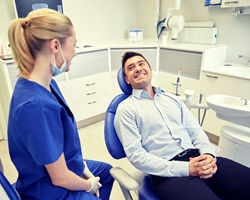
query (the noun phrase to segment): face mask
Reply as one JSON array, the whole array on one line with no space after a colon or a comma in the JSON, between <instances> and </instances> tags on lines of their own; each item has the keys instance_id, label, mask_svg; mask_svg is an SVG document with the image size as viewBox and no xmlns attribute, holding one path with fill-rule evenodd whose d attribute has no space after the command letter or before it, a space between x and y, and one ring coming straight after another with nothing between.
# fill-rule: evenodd
<instances>
[{"instance_id":1,"label":"face mask","mask_svg":"<svg viewBox=\"0 0 250 200\"><path fill-rule=\"evenodd\" d=\"M52 52L53 60L55 62L51 63L52 72L52 76L56 76L66 71L67 67L67 64L65 58L64 60L64 56L59 42L59 46L62 57L64 61L64 63L60 66L62 67L58 68L55 61L55 57L53 53Z\"/></svg>"}]
</instances>

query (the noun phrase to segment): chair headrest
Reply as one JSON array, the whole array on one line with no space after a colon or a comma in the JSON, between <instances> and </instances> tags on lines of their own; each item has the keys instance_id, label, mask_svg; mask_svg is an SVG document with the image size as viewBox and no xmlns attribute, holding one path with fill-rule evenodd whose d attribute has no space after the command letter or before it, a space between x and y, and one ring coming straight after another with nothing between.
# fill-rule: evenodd
<instances>
[{"instance_id":1,"label":"chair headrest","mask_svg":"<svg viewBox=\"0 0 250 200\"><path fill-rule=\"evenodd\" d=\"M124 76L122 69L121 67L118 71L117 76L117 80L120 87L123 93L128 94L126 95L131 95L132 93L132 86L125 81Z\"/></svg>"}]
</instances>

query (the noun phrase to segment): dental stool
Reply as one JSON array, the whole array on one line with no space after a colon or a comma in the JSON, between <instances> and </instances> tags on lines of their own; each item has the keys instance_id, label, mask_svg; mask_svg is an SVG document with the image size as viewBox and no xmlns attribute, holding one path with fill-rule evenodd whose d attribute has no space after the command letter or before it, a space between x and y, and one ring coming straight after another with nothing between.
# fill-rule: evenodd
<instances>
[{"instance_id":1,"label":"dental stool","mask_svg":"<svg viewBox=\"0 0 250 200\"><path fill-rule=\"evenodd\" d=\"M105 118L104 127L104 132L105 142L108 150L110 154L113 158L118 159L126 158L126 155L123 149L123 147L116 133L114 125L114 119L118 105L121 102L127 98L132 94L132 87L125 82L123 74L121 69L119 69L117 76L118 83L123 93L118 95L112 100L107 109ZM114 178L119 184L125 199L128 200L132 200L132 195L131 197L130 191L139 189L138 194L138 200L159 200L153 192L151 188L150 177L146 175L142 174L140 181L136 181L133 177L124 170L118 167L114 167L109 171Z\"/></svg>"}]
</instances>

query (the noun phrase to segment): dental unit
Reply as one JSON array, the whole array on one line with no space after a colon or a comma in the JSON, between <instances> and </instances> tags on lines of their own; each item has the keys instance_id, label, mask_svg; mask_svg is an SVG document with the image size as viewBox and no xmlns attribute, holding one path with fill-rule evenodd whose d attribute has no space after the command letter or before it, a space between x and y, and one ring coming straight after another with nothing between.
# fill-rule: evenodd
<instances>
[{"instance_id":1,"label":"dental unit","mask_svg":"<svg viewBox=\"0 0 250 200\"><path fill-rule=\"evenodd\" d=\"M173 16L172 11L176 10L180 10L181 2L181 0L176 0L175 3L175 7L171 8L170 7L167 11L167 17L161 21L158 22L157 29L160 27L162 28L158 34L158 39L164 30L165 29L171 29L172 31L172 40L177 40L178 33L183 29L185 21L183 16L181 15L174 15Z\"/></svg>"}]
</instances>

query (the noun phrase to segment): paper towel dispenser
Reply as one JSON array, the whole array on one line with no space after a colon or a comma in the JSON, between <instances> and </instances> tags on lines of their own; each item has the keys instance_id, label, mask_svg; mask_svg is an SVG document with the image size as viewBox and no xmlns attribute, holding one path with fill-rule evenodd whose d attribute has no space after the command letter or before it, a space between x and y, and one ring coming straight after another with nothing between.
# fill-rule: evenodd
<instances>
[{"instance_id":1,"label":"paper towel dispenser","mask_svg":"<svg viewBox=\"0 0 250 200\"><path fill-rule=\"evenodd\" d=\"M222 8L226 8L241 7L250 7L250 0L222 0L221 6Z\"/></svg>"}]
</instances>

